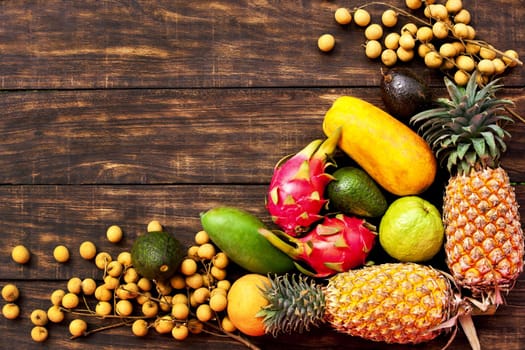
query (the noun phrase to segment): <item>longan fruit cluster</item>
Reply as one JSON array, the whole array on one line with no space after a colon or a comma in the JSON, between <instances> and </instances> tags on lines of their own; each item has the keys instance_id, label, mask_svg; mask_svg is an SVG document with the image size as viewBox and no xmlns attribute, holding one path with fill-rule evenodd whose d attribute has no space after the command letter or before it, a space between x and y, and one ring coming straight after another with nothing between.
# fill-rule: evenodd
<instances>
[{"instance_id":1,"label":"longan fruit cluster","mask_svg":"<svg viewBox=\"0 0 525 350\"><path fill-rule=\"evenodd\" d=\"M440 69L452 78L459 85L465 85L473 72L478 70L478 83L483 84L489 81L492 77L503 74L509 68L522 64L516 51L511 49L502 52L489 44L476 38L476 31L471 22L471 14L468 9L464 8L462 0L447 0L442 3L438 3L433 0L406 0L405 4L409 11L378 2L373 2L356 8L352 11L341 7L334 12L334 20L341 25L348 25L352 22L364 29L365 42L364 47L366 57L379 60L386 66L390 67L403 62L408 62L419 56L428 68ZM383 5L389 7L381 13L380 21L374 22L371 14L366 8L370 5ZM400 17L405 18L403 22L399 21Z\"/></svg>"},{"instance_id":2,"label":"longan fruit cluster","mask_svg":"<svg viewBox=\"0 0 525 350\"><path fill-rule=\"evenodd\" d=\"M227 278L228 257L213 244L205 231L200 231L195 234L193 243L189 248L176 274L166 281L151 280L140 275L132 265L131 252L124 250L116 255L106 251L98 251L94 242L84 241L79 245L78 252L82 258L93 263L101 273L100 278L83 277L75 276L69 278L64 288L53 290L49 297L50 306L32 310L30 319L33 325L31 336L35 342L44 342L48 337L48 325L68 322L68 329L72 339L117 326L129 326L133 334L140 337L146 336L152 328L159 334L170 334L175 340L184 340L191 334L199 334L208 326L215 331L224 333L234 332L235 328L229 320L226 313L227 303L227 293L231 283ZM7 303L2 310L5 317L12 319L18 317L20 311L15 302L19 296L18 288L11 283L2 288L2 297ZM56 262L66 263L69 258L69 248L59 244L52 252ZM122 229L116 225L111 225L106 232L106 238L114 244L122 240ZM163 231L163 227L157 220L148 222L147 232ZM89 318L96 320L100 326L90 326ZM116 319L122 322L111 321L111 325L103 324L106 319Z\"/></svg>"}]
</instances>

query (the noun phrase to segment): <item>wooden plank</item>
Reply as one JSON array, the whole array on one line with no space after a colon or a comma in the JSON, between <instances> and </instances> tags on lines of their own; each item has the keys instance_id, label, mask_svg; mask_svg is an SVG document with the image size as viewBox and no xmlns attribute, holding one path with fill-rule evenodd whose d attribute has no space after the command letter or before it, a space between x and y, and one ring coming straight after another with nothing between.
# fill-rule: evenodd
<instances>
[{"instance_id":1,"label":"wooden plank","mask_svg":"<svg viewBox=\"0 0 525 350\"><path fill-rule=\"evenodd\" d=\"M79 243L88 239L96 243L100 251L108 251L114 256L130 247L131 242L137 234L143 231L147 222L152 219L159 219L169 231L176 233L185 244L190 244L194 233L199 229L198 213L216 205L229 203L247 209L267 221L262 199L266 186L212 186L192 185L170 186L59 186L41 185L37 186L0 186L0 197L2 201L0 223L4 231L10 234L0 235L0 246L2 250L0 257L0 285L10 282L18 284L22 292L20 303L23 317L15 321L0 319L0 328L4 336L0 338L0 348L7 347L13 337L25 348L33 348L35 344L29 338L30 327L29 314L34 308L49 308L49 295L54 289L65 288L68 279L75 276L83 278L90 277L100 281L102 272L94 267L93 263L81 259L77 251ZM175 347L180 348L240 349L245 347L221 338L206 335L192 336L187 342L175 343L167 336L161 336L152 332L145 340L132 337L127 327L102 332L70 342L65 324L49 326L51 336L45 345L51 348L64 348L75 349L91 345L110 346L116 350L147 345L162 349ZM522 310L525 293L525 275L522 275L514 288L506 298L508 305L501 307L493 317L477 317L475 321L483 348L501 347L518 350L525 340L525 325ZM354 346L361 349L378 349L378 344L336 333L323 327L304 335L282 336L277 338L267 337L252 339L263 349L304 349L310 347L332 349L342 346ZM10 261L9 254L11 247L19 243L25 243L33 252L33 258L29 265L19 266ZM71 249L71 261L62 265L54 262L51 255L55 244L64 244ZM125 230L125 239L119 244L109 243L105 238L105 230L111 224L119 224ZM470 349L461 331L453 344L454 349ZM442 337L425 345L426 349L439 349L446 343L447 337ZM522 204L525 200L525 185L517 186L517 198ZM108 323L90 319L92 329ZM388 345L389 349L406 349L400 345ZM520 213L525 219L525 211L522 206Z\"/></svg>"},{"instance_id":2,"label":"wooden plank","mask_svg":"<svg viewBox=\"0 0 525 350\"><path fill-rule=\"evenodd\" d=\"M112 90L9 92L0 101L3 116L0 120L0 133L4 138L0 152L0 183L33 184L96 184L119 183L161 184L180 183L268 183L274 166L281 157L298 151L313 139L323 137L322 122L325 113L339 95L355 95L383 108L378 88L358 89L283 89ZM522 151L525 147L525 125L521 122L517 122L508 128L513 136L508 143L509 149L502 161L514 182L525 182L525 160ZM517 114L525 115L525 96L523 89L507 89L500 95L515 100ZM437 90L437 96L443 96L443 90Z\"/></svg>"},{"instance_id":3,"label":"wooden plank","mask_svg":"<svg viewBox=\"0 0 525 350\"><path fill-rule=\"evenodd\" d=\"M255 1L251 0L202 2L174 1L88 1L74 2L59 0L40 2L26 1L2 1L0 5L0 89L57 89L151 87L349 86L378 85L379 79L374 73L380 70L380 63L368 61L363 52L364 30L355 26L341 27L334 22L333 13L337 7L354 5L320 0L304 1ZM525 35L522 30L525 19L525 8L507 0L491 1L492 7L481 3L467 3L478 37L504 50L511 48L518 50L525 46ZM317 38L325 32L333 33L337 40L336 50L329 54L321 54L316 46ZM524 82L523 70L517 69L506 79L509 86L521 86ZM385 6L374 6L369 8L376 23ZM421 60L416 59L413 66L420 72L425 72ZM394 29L398 32L407 19L400 15L400 24ZM402 0L388 2L406 9ZM434 79L440 75L434 70Z\"/></svg>"}]
</instances>

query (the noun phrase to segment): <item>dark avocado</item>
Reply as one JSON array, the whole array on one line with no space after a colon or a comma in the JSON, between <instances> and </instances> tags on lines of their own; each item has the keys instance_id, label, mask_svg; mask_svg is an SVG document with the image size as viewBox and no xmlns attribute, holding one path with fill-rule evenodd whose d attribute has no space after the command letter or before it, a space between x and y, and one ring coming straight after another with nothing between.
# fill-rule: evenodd
<instances>
[{"instance_id":1,"label":"dark avocado","mask_svg":"<svg viewBox=\"0 0 525 350\"><path fill-rule=\"evenodd\" d=\"M393 68L384 73L382 71L381 90L382 98L388 112L395 117L403 122L407 123L410 117L423 110L431 105L432 98L430 90L423 80L418 77L410 70L401 68Z\"/></svg>"}]
</instances>

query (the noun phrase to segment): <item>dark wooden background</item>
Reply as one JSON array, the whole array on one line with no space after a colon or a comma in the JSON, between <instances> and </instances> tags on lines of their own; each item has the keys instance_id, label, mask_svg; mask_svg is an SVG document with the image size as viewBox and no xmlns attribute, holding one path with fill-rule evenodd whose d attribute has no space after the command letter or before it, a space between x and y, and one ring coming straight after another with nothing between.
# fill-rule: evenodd
<instances>
[{"instance_id":1,"label":"dark wooden background","mask_svg":"<svg viewBox=\"0 0 525 350\"><path fill-rule=\"evenodd\" d=\"M150 220L156 219L188 245L200 227L199 213L217 205L230 204L247 209L267 221L263 198L276 161L285 155L297 151L314 138L322 137L321 123L325 112L337 96L351 94L382 106L379 89L381 63L365 59L363 30L352 25L346 29L333 22L333 11L340 6L352 8L365 2L313 0L309 1L178 1L24 1L4 0L0 5L0 285L14 281L21 290L21 317L13 322L0 317L0 348L90 348L97 346L114 349L142 348L243 349L243 345L225 338L201 334L181 343L153 332L145 339L136 338L124 327L70 341L65 325L52 325L47 343L37 344L31 340L29 314L34 308L47 308L50 291L65 287L68 277L101 277L94 265L81 259L78 253L79 242L92 239L100 249L116 254L128 248ZM525 0L466 1L479 37L502 49L515 49L525 57ZM496 315L474 319L483 349L525 349L525 280L522 276ZM349 348L372 349L407 349L401 346L372 343L321 328L300 336L265 337L250 339L263 349L332 349ZM525 215L525 126L519 121L508 128L513 135L503 162L516 188L523 224ZM525 115L524 68L514 68L504 77L505 89L501 95L515 100L517 114ZM443 92L441 72L427 70L418 59L406 65L420 74L438 92ZM15 244L26 244L33 254L30 264L21 266L11 262L10 251ZM334 52L322 55L315 46L319 34L331 31L338 41ZM61 242L71 249L71 261L63 266L53 261L52 248ZM104 238L107 226L118 224L125 230L125 239L116 246ZM468 350L469 346L461 331L450 348ZM417 348L439 349L448 339L443 337ZM375 22L385 6L370 7ZM404 8L403 0L387 2Z\"/></svg>"}]
</instances>

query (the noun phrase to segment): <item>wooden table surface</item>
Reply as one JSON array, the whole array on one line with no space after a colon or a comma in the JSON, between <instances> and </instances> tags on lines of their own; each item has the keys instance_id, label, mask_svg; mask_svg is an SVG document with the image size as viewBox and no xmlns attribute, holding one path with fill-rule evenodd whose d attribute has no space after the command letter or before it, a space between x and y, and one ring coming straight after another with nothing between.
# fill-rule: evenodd
<instances>
[{"instance_id":1,"label":"wooden table surface","mask_svg":"<svg viewBox=\"0 0 525 350\"><path fill-rule=\"evenodd\" d=\"M280 1L245 0L235 1L119 1L115 0L57 1L0 1L0 135L0 285L14 283L21 289L21 316L16 320L0 319L0 348L90 349L96 346L114 349L145 348L169 349L244 349L243 345L227 337L199 334L181 343L152 331L145 339L134 337L126 326L70 341L66 324L50 325L48 341L40 345L31 340L29 315L34 308L48 308L50 291L63 287L72 276L100 278L100 271L79 256L78 245L85 240L94 241L99 249L115 255L128 248L150 220L156 219L188 245L200 228L199 213L218 205L234 205L250 211L268 221L263 202L274 164L284 155L296 152L314 138L322 137L321 121L336 97L351 94L383 107L379 91L381 63L365 58L363 30L354 25L344 28L333 22L335 8L360 6L363 2L334 0ZM504 50L513 48L525 56L525 0L465 1L478 37ZM525 350L525 277L521 277L495 315L474 318L483 349ZM255 338L249 339L262 349L341 349L406 349L411 347L373 343L338 333L324 327L303 335ZM502 162L516 188L522 220L525 216L525 124L518 122L508 128L513 136ZM517 113L525 117L524 69L517 67L504 76L505 88L500 95L515 100ZM439 92L443 92L442 73L425 68L419 58L407 64ZM23 243L33 252L28 265L17 265L9 258L12 247ZM334 52L322 54L316 47L318 35L327 32L333 33L338 41ZM114 224L122 226L126 238L118 244L109 243L105 237L106 228ZM71 251L71 260L64 265L53 261L52 250L58 244L65 244ZM452 344L452 349L470 348L461 330ZM442 337L417 348L440 349L448 337ZM385 6L376 5L369 8L376 23ZM403 0L393 0L388 3L404 8Z\"/></svg>"}]
</instances>

